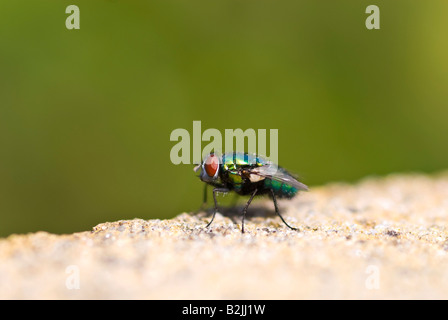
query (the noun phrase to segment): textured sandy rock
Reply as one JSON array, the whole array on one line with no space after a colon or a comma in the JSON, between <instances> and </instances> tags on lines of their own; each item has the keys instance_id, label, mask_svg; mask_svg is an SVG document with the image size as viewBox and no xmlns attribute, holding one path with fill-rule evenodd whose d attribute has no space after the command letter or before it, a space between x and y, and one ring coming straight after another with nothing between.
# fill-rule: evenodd
<instances>
[{"instance_id":1,"label":"textured sandy rock","mask_svg":"<svg viewBox=\"0 0 448 320\"><path fill-rule=\"evenodd\" d=\"M274 213L272 204L267 200L259 200L251 206L246 223L247 233L241 235L240 208L222 210L209 230L204 228L210 217L210 212L193 215L184 213L171 220L146 220L138 219L105 223L95 226L93 230L69 235L55 235L44 232L22 235L13 235L0 241L0 299L128 299L314 299L377 298L386 299L409 298L448 298L448 234L446 229L448 214L448 173L434 176L416 175L394 175L383 178L369 178L355 185L335 184L315 188L290 201L279 201L285 219L301 231L289 230Z\"/></svg>"}]
</instances>

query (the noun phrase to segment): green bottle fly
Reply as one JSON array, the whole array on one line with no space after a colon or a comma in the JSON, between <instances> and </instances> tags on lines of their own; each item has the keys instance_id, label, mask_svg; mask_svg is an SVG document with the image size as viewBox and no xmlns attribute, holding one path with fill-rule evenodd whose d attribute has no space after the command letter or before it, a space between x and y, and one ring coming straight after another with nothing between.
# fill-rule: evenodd
<instances>
[{"instance_id":1,"label":"green bottle fly","mask_svg":"<svg viewBox=\"0 0 448 320\"><path fill-rule=\"evenodd\" d=\"M279 212L276 198L285 198L290 199L297 195L298 191L307 191L308 187L299 181L291 174L286 170L267 160L262 157L245 153L239 153L233 152L219 156L212 153L206 156L203 162L195 168L195 171L202 169L199 178L206 183L204 191L204 204L206 201L206 188L208 184L214 187L213 194L215 206L212 218L207 227L213 222L217 209L216 193L227 193L233 191L240 195L251 195L243 210L242 225L242 231L244 234L244 219L248 208L251 202L256 195L270 195L273 200L276 212L284 223L291 229L296 230L296 229L287 224Z\"/></svg>"}]
</instances>

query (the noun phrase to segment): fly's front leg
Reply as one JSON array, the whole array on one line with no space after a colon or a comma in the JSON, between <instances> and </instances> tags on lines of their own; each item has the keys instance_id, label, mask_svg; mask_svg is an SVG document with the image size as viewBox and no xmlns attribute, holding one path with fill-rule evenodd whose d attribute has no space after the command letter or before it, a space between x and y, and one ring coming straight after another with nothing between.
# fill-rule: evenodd
<instances>
[{"instance_id":1,"label":"fly's front leg","mask_svg":"<svg viewBox=\"0 0 448 320\"><path fill-rule=\"evenodd\" d=\"M211 221L207 224L206 228L208 228L210 226L214 219L217 211L218 207L216 196L217 193L228 193L230 190L226 188L214 188L213 191L214 205L215 203L213 215Z\"/></svg>"},{"instance_id":2,"label":"fly's front leg","mask_svg":"<svg viewBox=\"0 0 448 320\"><path fill-rule=\"evenodd\" d=\"M203 201L201 205L200 210L204 210L206 208L207 202L207 189L208 185L206 184L204 184L203 197Z\"/></svg>"},{"instance_id":3,"label":"fly's front leg","mask_svg":"<svg viewBox=\"0 0 448 320\"><path fill-rule=\"evenodd\" d=\"M194 211L196 214L202 211L205 211L207 207L207 194L208 188L207 190L208 185L206 184L204 184L203 195L203 199L202 203L199 208L195 211Z\"/></svg>"},{"instance_id":4,"label":"fly's front leg","mask_svg":"<svg viewBox=\"0 0 448 320\"><path fill-rule=\"evenodd\" d=\"M271 188L271 192L275 208L275 210L277 214L281 219L285 225L289 227L289 228L293 230L297 230L299 229L290 226L284 219L280 214L277 203L275 194L273 190Z\"/></svg>"}]
</instances>

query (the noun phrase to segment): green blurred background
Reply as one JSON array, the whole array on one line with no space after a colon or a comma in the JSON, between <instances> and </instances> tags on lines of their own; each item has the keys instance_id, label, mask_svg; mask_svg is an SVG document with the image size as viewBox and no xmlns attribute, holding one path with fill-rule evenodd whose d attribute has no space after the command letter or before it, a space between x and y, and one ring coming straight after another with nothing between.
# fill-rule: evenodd
<instances>
[{"instance_id":1,"label":"green blurred background","mask_svg":"<svg viewBox=\"0 0 448 320\"><path fill-rule=\"evenodd\" d=\"M448 2L444 0L420 1L341 1L257 0L222 1L190 0L122 1L2 0L0 6L0 236L43 230L55 233L84 231L101 222L133 218L166 218L197 209L202 199L202 183L196 178L191 165L173 165L170 161L170 132L178 127L192 131L192 120L202 120L202 128L279 129L279 163L303 176L304 182L312 186L332 181L355 181L365 176L410 171L433 172L447 168L448 102ZM381 30L367 30L365 8L371 4L379 6L381 13ZM78 4L81 14L81 30L67 30L65 7Z\"/></svg>"}]
</instances>

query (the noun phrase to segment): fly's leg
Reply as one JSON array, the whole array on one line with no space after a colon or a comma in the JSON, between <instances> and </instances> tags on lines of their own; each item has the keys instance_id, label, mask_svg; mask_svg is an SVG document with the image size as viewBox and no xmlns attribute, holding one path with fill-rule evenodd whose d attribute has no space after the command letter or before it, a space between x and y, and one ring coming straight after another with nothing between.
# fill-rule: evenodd
<instances>
[{"instance_id":1,"label":"fly's leg","mask_svg":"<svg viewBox=\"0 0 448 320\"><path fill-rule=\"evenodd\" d=\"M281 219L286 226L293 230L297 230L299 229L290 226L284 219L280 214L277 203L276 197L273 189L271 189L271 192L275 208L275 210L277 214Z\"/></svg>"},{"instance_id":2,"label":"fly's leg","mask_svg":"<svg viewBox=\"0 0 448 320\"><path fill-rule=\"evenodd\" d=\"M199 208L193 213L197 214L202 211L205 211L207 208L207 189L208 185L206 184L204 184L203 195L203 201Z\"/></svg>"},{"instance_id":3,"label":"fly's leg","mask_svg":"<svg viewBox=\"0 0 448 320\"><path fill-rule=\"evenodd\" d=\"M255 189L245 206L243 210L242 223L242 233L244 233L244 222L246 213L249 206L256 194L258 190L259 189Z\"/></svg>"},{"instance_id":4,"label":"fly's leg","mask_svg":"<svg viewBox=\"0 0 448 320\"><path fill-rule=\"evenodd\" d=\"M207 202L207 186L209 185L205 184L204 183L203 199L203 201L201 205L200 210L204 210L206 208Z\"/></svg>"},{"instance_id":5,"label":"fly's leg","mask_svg":"<svg viewBox=\"0 0 448 320\"><path fill-rule=\"evenodd\" d=\"M218 208L217 205L217 203L216 194L220 192L221 193L228 193L230 190L226 188L217 188L213 189L213 191L214 204L215 204L213 215L211 221L207 224L206 228L208 228L210 226L214 219Z\"/></svg>"}]
</instances>

